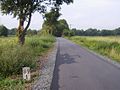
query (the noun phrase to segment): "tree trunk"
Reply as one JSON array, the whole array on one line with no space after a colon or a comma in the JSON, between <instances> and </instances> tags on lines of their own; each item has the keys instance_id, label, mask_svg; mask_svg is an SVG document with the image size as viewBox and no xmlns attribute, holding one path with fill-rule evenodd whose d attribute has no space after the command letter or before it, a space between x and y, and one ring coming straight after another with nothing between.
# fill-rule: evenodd
<instances>
[{"instance_id":1,"label":"tree trunk","mask_svg":"<svg viewBox=\"0 0 120 90\"><path fill-rule=\"evenodd\" d=\"M25 37L26 33L31 21L32 14L30 13L28 17L28 22L25 28L24 27L25 18L20 18L19 21L19 25L17 33L18 37L18 42L21 46L22 45L25 43Z\"/></svg>"},{"instance_id":2,"label":"tree trunk","mask_svg":"<svg viewBox=\"0 0 120 90\"><path fill-rule=\"evenodd\" d=\"M21 18L19 21L18 32L17 30L18 39L18 43L21 45L23 45L25 41L25 37L24 28L24 22L25 20Z\"/></svg>"},{"instance_id":3,"label":"tree trunk","mask_svg":"<svg viewBox=\"0 0 120 90\"><path fill-rule=\"evenodd\" d=\"M25 35L20 35L18 38L19 41L17 42L21 45L23 45L25 41Z\"/></svg>"}]
</instances>

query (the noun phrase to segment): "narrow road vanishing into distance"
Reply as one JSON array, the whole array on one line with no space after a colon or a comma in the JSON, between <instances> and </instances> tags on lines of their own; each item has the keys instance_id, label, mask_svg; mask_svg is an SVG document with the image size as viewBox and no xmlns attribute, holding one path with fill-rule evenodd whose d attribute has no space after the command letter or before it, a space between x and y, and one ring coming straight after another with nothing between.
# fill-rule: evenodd
<instances>
[{"instance_id":1,"label":"narrow road vanishing into distance","mask_svg":"<svg viewBox=\"0 0 120 90\"><path fill-rule=\"evenodd\" d=\"M54 73L52 82L51 86L51 90L120 90L120 69L113 65L114 64L109 63L98 56L97 56L83 48L75 44L70 41L63 38L57 38L58 42L58 50L56 63Z\"/></svg>"}]
</instances>

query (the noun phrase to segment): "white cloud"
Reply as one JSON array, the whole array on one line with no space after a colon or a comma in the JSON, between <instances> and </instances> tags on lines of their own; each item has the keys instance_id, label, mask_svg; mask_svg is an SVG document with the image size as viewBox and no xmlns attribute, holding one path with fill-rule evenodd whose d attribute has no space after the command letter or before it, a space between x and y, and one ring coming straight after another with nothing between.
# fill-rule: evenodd
<instances>
[{"instance_id":1,"label":"white cloud","mask_svg":"<svg viewBox=\"0 0 120 90\"><path fill-rule=\"evenodd\" d=\"M100 28L100 29L102 28L106 28L111 29L112 27L112 29L120 26L120 16L119 18L120 12L118 11L120 8L120 1L116 0L75 0L75 3L74 4L69 6L63 5L62 10L61 12L64 13L62 17L65 17L68 21L73 27L82 28L86 29L91 27Z\"/></svg>"}]
</instances>

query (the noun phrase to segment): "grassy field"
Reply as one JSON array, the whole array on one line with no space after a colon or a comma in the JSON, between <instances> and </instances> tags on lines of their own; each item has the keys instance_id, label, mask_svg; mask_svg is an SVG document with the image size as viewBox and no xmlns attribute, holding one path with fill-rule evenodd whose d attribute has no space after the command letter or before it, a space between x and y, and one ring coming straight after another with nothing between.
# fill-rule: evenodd
<instances>
[{"instance_id":1,"label":"grassy field","mask_svg":"<svg viewBox=\"0 0 120 90\"><path fill-rule=\"evenodd\" d=\"M10 79L11 76L16 76L21 74L22 72L22 67L30 67L32 71L33 70L37 68L37 61L41 55L51 47L52 47L54 42L55 42L55 38L51 36L44 36L46 37L42 36L41 37L39 36L35 36L31 37L26 37L26 41L24 46L21 46L17 44L17 38L15 37L9 37L5 38L1 37L0 40L0 90L24 90L24 81L19 79L18 80Z\"/></svg>"},{"instance_id":2,"label":"grassy field","mask_svg":"<svg viewBox=\"0 0 120 90\"><path fill-rule=\"evenodd\" d=\"M120 37L118 36L103 37L99 37L95 36L96 37L84 36L72 36L74 37L70 37L69 39L77 44L84 46L94 51L110 58L120 63Z\"/></svg>"}]
</instances>

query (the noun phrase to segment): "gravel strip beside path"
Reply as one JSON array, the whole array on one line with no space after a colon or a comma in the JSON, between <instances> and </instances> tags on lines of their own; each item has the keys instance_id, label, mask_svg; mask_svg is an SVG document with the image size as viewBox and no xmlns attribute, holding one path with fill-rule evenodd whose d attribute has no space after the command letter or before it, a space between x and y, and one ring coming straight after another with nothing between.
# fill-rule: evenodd
<instances>
[{"instance_id":1,"label":"gravel strip beside path","mask_svg":"<svg viewBox=\"0 0 120 90\"><path fill-rule=\"evenodd\" d=\"M50 90L50 86L52 81L54 68L55 66L56 57L57 51L58 43L57 41L53 50L48 57L48 61L47 62L44 66L42 70L40 71L41 73L39 79L35 84L34 86L33 84L32 90Z\"/></svg>"}]
</instances>

